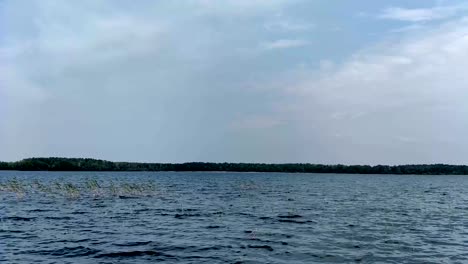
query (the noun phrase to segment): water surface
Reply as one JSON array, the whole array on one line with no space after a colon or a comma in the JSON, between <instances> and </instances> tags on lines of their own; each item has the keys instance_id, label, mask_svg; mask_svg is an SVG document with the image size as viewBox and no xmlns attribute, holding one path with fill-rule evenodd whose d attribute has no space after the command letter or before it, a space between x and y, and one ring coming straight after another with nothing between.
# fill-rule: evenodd
<instances>
[{"instance_id":1,"label":"water surface","mask_svg":"<svg viewBox=\"0 0 468 264\"><path fill-rule=\"evenodd\" d=\"M0 263L153 263L157 261L172 263L468 263L468 176L359 175L254 173L205 173L135 172L129 173L99 172L0 172L0 245ZM95 181L99 187L89 185Z\"/></svg>"}]
</instances>

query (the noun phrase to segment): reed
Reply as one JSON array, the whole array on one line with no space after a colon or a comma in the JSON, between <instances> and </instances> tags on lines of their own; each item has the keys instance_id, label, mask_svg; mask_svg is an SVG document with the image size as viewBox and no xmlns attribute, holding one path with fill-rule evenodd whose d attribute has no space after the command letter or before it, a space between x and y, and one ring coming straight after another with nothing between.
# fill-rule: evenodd
<instances>
[{"instance_id":1,"label":"reed","mask_svg":"<svg viewBox=\"0 0 468 264\"><path fill-rule=\"evenodd\" d=\"M109 192L111 196L118 196L119 194L119 190L118 186L115 185L113 181L110 181L108 188Z\"/></svg>"},{"instance_id":2,"label":"reed","mask_svg":"<svg viewBox=\"0 0 468 264\"><path fill-rule=\"evenodd\" d=\"M67 197L75 199L80 197L80 191L78 187L71 183L66 183L63 185L63 189Z\"/></svg>"},{"instance_id":3,"label":"reed","mask_svg":"<svg viewBox=\"0 0 468 264\"><path fill-rule=\"evenodd\" d=\"M2 183L1 188L4 191L15 194L17 198L22 198L24 197L26 193L26 189L23 183L24 182L19 181L16 177L4 183Z\"/></svg>"},{"instance_id":4,"label":"reed","mask_svg":"<svg viewBox=\"0 0 468 264\"><path fill-rule=\"evenodd\" d=\"M116 183L111 180L107 183L99 181L95 179L88 179L83 182L79 182L75 183L62 180L56 180L52 182L48 181L30 180L24 180L22 181L15 178L5 181L0 181L0 193L11 193L15 194L19 197L23 197L27 195L49 195L74 199L84 198L88 197L93 198L115 198L123 196L136 197L149 197L158 195L156 184L154 181L140 182L142 183L122 182Z\"/></svg>"},{"instance_id":5,"label":"reed","mask_svg":"<svg viewBox=\"0 0 468 264\"><path fill-rule=\"evenodd\" d=\"M85 187L90 193L94 198L98 197L103 195L104 193L99 182L95 179L87 179L85 183Z\"/></svg>"}]
</instances>

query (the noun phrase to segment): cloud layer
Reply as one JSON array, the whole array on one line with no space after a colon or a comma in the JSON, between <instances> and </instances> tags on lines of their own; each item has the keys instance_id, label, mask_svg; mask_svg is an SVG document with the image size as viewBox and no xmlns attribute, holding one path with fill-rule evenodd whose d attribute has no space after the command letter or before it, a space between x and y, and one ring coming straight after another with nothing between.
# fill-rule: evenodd
<instances>
[{"instance_id":1,"label":"cloud layer","mask_svg":"<svg viewBox=\"0 0 468 264\"><path fill-rule=\"evenodd\" d=\"M468 7L467 5L457 5L453 6L448 6L428 8L419 8L411 9L398 7L394 7L385 9L379 17L383 19L390 19L402 21L417 22L422 22L434 20L438 20L447 18L452 17L463 11L467 11Z\"/></svg>"},{"instance_id":2,"label":"cloud layer","mask_svg":"<svg viewBox=\"0 0 468 264\"><path fill-rule=\"evenodd\" d=\"M124 2L104 1L61 2L57 1L7 1L1 2L0 52L0 160L13 160L34 156L86 156L116 160L172 162L203 161L354 163L467 163L468 143L464 135L468 133L466 97L468 50L468 23L461 5L407 8L401 7L390 8L383 2L379 8L380 15L360 17L355 14L370 11L356 9L347 16L333 14L329 17L311 16L314 11L334 7L322 6L306 1L221 1L199 0L145 2L129 5ZM402 25L393 25L386 20L399 20L412 30L401 30ZM439 21L420 27L412 23ZM380 32L374 35L361 32Z\"/></svg>"},{"instance_id":3,"label":"cloud layer","mask_svg":"<svg viewBox=\"0 0 468 264\"><path fill-rule=\"evenodd\" d=\"M307 135L318 133L316 140L322 143L327 141L326 148L334 158L341 157L341 162L360 163L367 161L374 163L433 163L437 162L464 163L468 145L463 135L468 129L468 122L464 121L468 113L468 108L464 102L468 94L466 88L468 78L464 72L468 65L468 20L462 19L420 33L416 36L412 35L400 39L398 43L393 39L357 53L344 63L318 73L287 89L287 95L298 97L294 104L297 108L292 116L300 116L300 121L303 125L304 139Z\"/></svg>"}]
</instances>

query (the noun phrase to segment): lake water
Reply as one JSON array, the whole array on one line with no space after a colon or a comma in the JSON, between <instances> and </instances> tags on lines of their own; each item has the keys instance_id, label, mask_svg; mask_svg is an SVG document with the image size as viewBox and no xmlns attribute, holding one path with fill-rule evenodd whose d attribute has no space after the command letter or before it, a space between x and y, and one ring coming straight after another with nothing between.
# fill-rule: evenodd
<instances>
[{"instance_id":1,"label":"lake water","mask_svg":"<svg viewBox=\"0 0 468 264\"><path fill-rule=\"evenodd\" d=\"M343 175L325 174L235 173L201 173L135 172L129 173L99 172L0 172L0 263L153 263L161 260L170 263L468 263L468 176Z\"/></svg>"}]
</instances>

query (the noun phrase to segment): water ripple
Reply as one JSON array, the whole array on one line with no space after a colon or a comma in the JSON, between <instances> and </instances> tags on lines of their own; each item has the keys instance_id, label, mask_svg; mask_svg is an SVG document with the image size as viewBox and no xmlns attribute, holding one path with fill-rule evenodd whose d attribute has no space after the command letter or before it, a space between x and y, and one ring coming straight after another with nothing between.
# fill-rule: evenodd
<instances>
[{"instance_id":1,"label":"water ripple","mask_svg":"<svg viewBox=\"0 0 468 264\"><path fill-rule=\"evenodd\" d=\"M468 244L468 176L344 175L241 173L176 173L18 172L0 172L0 183L4 186L14 178L16 184L24 184L20 194L0 190L0 262L25 264L34 263L152 263L158 261L177 263L468 263L466 248ZM88 179L95 179L96 185L86 185Z\"/></svg>"}]
</instances>

